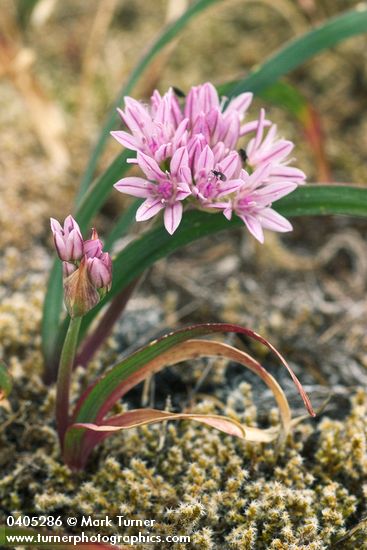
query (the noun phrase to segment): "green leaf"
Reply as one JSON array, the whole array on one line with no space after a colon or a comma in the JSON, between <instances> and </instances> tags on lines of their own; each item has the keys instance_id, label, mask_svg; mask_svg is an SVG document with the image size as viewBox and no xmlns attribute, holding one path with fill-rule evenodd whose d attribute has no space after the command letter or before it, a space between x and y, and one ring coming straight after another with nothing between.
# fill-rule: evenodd
<instances>
[{"instance_id":1,"label":"green leaf","mask_svg":"<svg viewBox=\"0 0 367 550\"><path fill-rule=\"evenodd\" d=\"M39 1L40 0L16 0L16 8L17 18L21 27L24 29L28 26L33 11Z\"/></svg>"},{"instance_id":2,"label":"green leaf","mask_svg":"<svg viewBox=\"0 0 367 550\"><path fill-rule=\"evenodd\" d=\"M123 213L119 218L117 222L105 241L104 242L104 249L108 251L111 250L113 244L119 239L126 235L130 227L135 220L135 215L138 208L142 202L141 198L133 201L127 209Z\"/></svg>"},{"instance_id":3,"label":"green leaf","mask_svg":"<svg viewBox=\"0 0 367 550\"><path fill-rule=\"evenodd\" d=\"M250 89L256 93L262 92L276 81L281 76L296 68L314 55L350 37L367 31L367 9L363 4L362 7L348 12L329 20L310 32L293 40L272 56L263 64L237 83L230 83L220 89L231 97ZM350 196L340 188L340 199L330 187L330 196L325 196L321 191L311 191L311 197L308 190L299 190L278 203L281 212L282 204L287 208L285 215L331 214L366 215L363 203L358 203L358 191L351 191ZM58 281L51 277L45 303L42 336L46 364L50 365L59 352L58 341L65 332L65 326L60 329L58 338L55 333L55 328L59 324L62 299L62 288ZM142 72L157 53L192 17L216 1L199 1L188 9L183 16L165 30L145 56L141 60L117 99L116 104L120 103L122 97L130 91ZM159 242L153 243L153 249L149 259L144 265L148 267L157 259L200 237L197 231L204 230L203 236L232 226L224 220L218 223L216 228L202 223L194 214L193 221L197 226L191 237L181 227L169 245L166 241L167 235L161 231L156 236L163 235L162 247L158 251ZM114 114L111 113L88 165L79 196L79 205L91 181L100 155L104 147L107 136L114 123ZM308 208L297 207L297 197L302 197L302 193L306 194ZM48 296L56 297L57 291L59 295L57 299L58 306L56 310L51 311ZM128 273L134 271L141 272L133 262L132 269L127 269L126 279L133 280ZM99 308L92 312L84 324L84 332ZM94 212L97 205L90 196L89 212ZM121 288L128 283L121 281L114 284L114 288ZM83 211L78 211L84 223L88 223ZM150 233L147 233L147 247L151 244ZM120 266L117 262L117 268L126 269L127 264ZM239 226L241 222L234 220L231 224ZM189 221L191 213L187 213L184 218ZM103 188L107 190L107 180L104 180ZM316 205L318 199L326 202ZM95 192L99 188L96 183ZM123 176L121 170L119 177ZM114 174L112 168L110 174ZM130 254L129 248L126 254Z\"/></svg>"},{"instance_id":4,"label":"green leaf","mask_svg":"<svg viewBox=\"0 0 367 550\"><path fill-rule=\"evenodd\" d=\"M113 282L111 290L107 295L102 303L88 313L83 320L82 329L82 336L101 308L132 281L155 263L159 259L166 257L186 245L200 238L228 229L241 227L246 231L242 221L235 215L230 222L220 213L214 214L198 211L186 211L184 215L180 226L171 237L162 225L155 227L131 243L116 256L113 263ZM336 185L323 185L307 185L300 187L292 193L275 203L274 207L278 212L287 217L310 215L319 215L340 214L367 217L367 188Z\"/></svg>"},{"instance_id":5,"label":"green leaf","mask_svg":"<svg viewBox=\"0 0 367 550\"><path fill-rule=\"evenodd\" d=\"M77 204L79 205L83 196L91 183L99 158L104 149L109 133L113 128L117 121L116 112L116 107L121 106L124 96L129 94L141 76L144 71L157 54L170 42L175 39L177 35L189 22L194 17L207 8L221 0L198 0L191 5L177 20L167 26L154 42L150 49L144 54L132 72L127 82L120 91L109 114L96 145L93 151L81 183L79 193L77 199Z\"/></svg>"},{"instance_id":6,"label":"green leaf","mask_svg":"<svg viewBox=\"0 0 367 550\"><path fill-rule=\"evenodd\" d=\"M122 154L118 155L103 174L89 188L76 210L75 217L79 224L82 232L86 230L94 216L100 211L111 193L113 189L113 184L123 177L124 175L131 167L127 160L135 157L134 153L128 150L124 150Z\"/></svg>"},{"instance_id":7,"label":"green leaf","mask_svg":"<svg viewBox=\"0 0 367 550\"><path fill-rule=\"evenodd\" d=\"M287 217L309 216L330 215L341 215L363 217L367 217L367 186L360 187L349 185L337 185L339 184L327 185L318 184L310 185L306 185L298 188L292 193L278 201L274 204L274 208L281 214Z\"/></svg>"},{"instance_id":8,"label":"green leaf","mask_svg":"<svg viewBox=\"0 0 367 550\"><path fill-rule=\"evenodd\" d=\"M262 99L272 104L280 107L289 112L299 119L301 119L308 106L306 99L303 96L295 87L288 83L281 81L279 81L265 89L259 94Z\"/></svg>"},{"instance_id":9,"label":"green leaf","mask_svg":"<svg viewBox=\"0 0 367 550\"><path fill-rule=\"evenodd\" d=\"M225 91L229 97L236 96L245 91L252 91L257 94L261 92L278 80L283 75L287 74L317 54L353 36L367 32L367 9L366 4L361 4L358 8L346 12L322 23L315 29L290 41L277 52L271 56L262 64L247 76L235 84L231 83Z\"/></svg>"},{"instance_id":10,"label":"green leaf","mask_svg":"<svg viewBox=\"0 0 367 550\"><path fill-rule=\"evenodd\" d=\"M0 362L0 401L4 398L9 397L7 396L11 393L12 387L12 380L10 376L7 368L4 363Z\"/></svg>"},{"instance_id":11,"label":"green leaf","mask_svg":"<svg viewBox=\"0 0 367 550\"><path fill-rule=\"evenodd\" d=\"M57 368L61 347L59 339L60 337L60 317L63 301L62 278L62 263L59 259L55 260L50 273L47 289L43 306L43 314L41 327L42 343L42 349L45 362L45 380L50 383L54 378L54 374Z\"/></svg>"}]
</instances>

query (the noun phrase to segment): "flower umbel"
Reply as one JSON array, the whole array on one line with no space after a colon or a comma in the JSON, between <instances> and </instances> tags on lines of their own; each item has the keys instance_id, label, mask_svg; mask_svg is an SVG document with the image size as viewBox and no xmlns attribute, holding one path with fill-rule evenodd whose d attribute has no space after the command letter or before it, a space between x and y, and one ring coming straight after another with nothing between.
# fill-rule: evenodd
<instances>
[{"instance_id":1,"label":"flower umbel","mask_svg":"<svg viewBox=\"0 0 367 550\"><path fill-rule=\"evenodd\" d=\"M130 132L118 131L111 133L122 145L137 152L137 158L131 161L141 169L146 177L125 177L114 185L118 191L146 199L136 213L136 221L148 220L164 209L164 225L171 235L180 224L185 204L189 201L191 206L210 211L220 209L229 220L233 213L242 219L253 236L262 243L264 239L263 228L282 232L292 230L291 224L271 208L272 203L291 192L305 180L305 174L300 170L289 165L294 143L277 137L277 127L265 118L265 110L261 109L258 119L244 123L244 118L252 100L252 93L244 93L230 101L227 106L219 98L216 90L210 82L190 89L182 107L172 88L162 97L155 90L149 107L129 97L125 97L125 111L118 110ZM251 133L256 133L246 144L242 142Z\"/></svg>"},{"instance_id":2,"label":"flower umbel","mask_svg":"<svg viewBox=\"0 0 367 550\"><path fill-rule=\"evenodd\" d=\"M73 318L82 316L98 304L111 287L112 277L112 263L110 255L103 251L103 245L95 229L92 230L91 238L84 241L77 223L70 214L65 221L63 230L58 221L51 218L51 226L54 236L55 246L59 256L63 261L63 271L64 301L69 314Z\"/></svg>"}]
</instances>

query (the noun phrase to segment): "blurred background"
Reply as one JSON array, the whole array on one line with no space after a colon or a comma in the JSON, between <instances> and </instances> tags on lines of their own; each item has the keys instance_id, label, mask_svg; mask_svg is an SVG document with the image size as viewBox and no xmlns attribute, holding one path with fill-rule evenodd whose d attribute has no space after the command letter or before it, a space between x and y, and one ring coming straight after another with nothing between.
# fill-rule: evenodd
<instances>
[{"instance_id":1,"label":"blurred background","mask_svg":"<svg viewBox=\"0 0 367 550\"><path fill-rule=\"evenodd\" d=\"M46 282L53 255L49 227L49 216L62 219L72 210L73 201L90 154L118 92L142 54L166 24L180 16L190 3L186 0L37 0L3 0L0 21L0 191L1 195L0 230L0 351L9 364L24 352L25 364L40 365L39 329ZM127 334L123 348L178 324L204 320L238 322L258 330L279 347L299 372L305 368L309 376L302 382L322 385L359 383L367 379L366 293L367 265L366 221L347 218L294 219L294 232L280 237L268 234L265 246L257 246L244 230L232 231L197 243L154 266L138 295L131 303L126 322L116 332ZM185 90L208 79L218 84L239 78L295 36L301 35L325 20L359 4L350 0L228 0L220 1L194 18L143 74L132 95L145 100L157 86L163 93L171 84ZM297 165L306 172L309 182L328 181L367 184L367 35L359 35L312 59L283 80L301 97L302 108L293 112L256 97L251 111L254 117L264 104L270 119L278 123L280 134L294 140ZM101 235L106 234L130 199L114 192L95 222ZM97 172L105 169L122 148L110 137ZM290 391L294 390L285 374Z\"/></svg>"},{"instance_id":2,"label":"blurred background","mask_svg":"<svg viewBox=\"0 0 367 550\"><path fill-rule=\"evenodd\" d=\"M92 147L118 91L145 50L165 25L180 15L191 3L187 0L158 0L151 2L138 0L3 0L0 21L0 140L1 244L28 248L31 238L44 238L48 216L63 217L68 213ZM156 86L163 92L172 84L186 91L190 86L209 80L217 84L238 78L262 61L286 41L304 32L329 17L359 4L350 0L254 0L225 0L217 3L192 20L175 41L163 51L140 79L133 96L146 99ZM302 95L309 111L298 117L266 101L270 118L279 123L280 133L295 141L298 164L308 174L308 181L367 182L367 117L367 38L363 35L351 39L330 51L316 57L286 78ZM121 195L112 199L104 209L109 216L100 222L107 225L124 205ZM110 138L100 169L104 168L121 148ZM265 100L255 100L253 115Z\"/></svg>"}]
</instances>

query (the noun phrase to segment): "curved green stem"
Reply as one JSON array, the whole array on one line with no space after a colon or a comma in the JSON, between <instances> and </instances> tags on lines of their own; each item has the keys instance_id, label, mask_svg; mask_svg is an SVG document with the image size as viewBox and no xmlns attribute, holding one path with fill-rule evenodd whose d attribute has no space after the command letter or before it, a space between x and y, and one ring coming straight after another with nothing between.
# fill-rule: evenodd
<instances>
[{"instance_id":1,"label":"curved green stem","mask_svg":"<svg viewBox=\"0 0 367 550\"><path fill-rule=\"evenodd\" d=\"M64 436L69 424L69 400L71 376L77 347L79 333L82 317L77 317L70 320L68 330L66 335L61 354L57 379L56 410L56 422L61 448L63 447Z\"/></svg>"}]
</instances>

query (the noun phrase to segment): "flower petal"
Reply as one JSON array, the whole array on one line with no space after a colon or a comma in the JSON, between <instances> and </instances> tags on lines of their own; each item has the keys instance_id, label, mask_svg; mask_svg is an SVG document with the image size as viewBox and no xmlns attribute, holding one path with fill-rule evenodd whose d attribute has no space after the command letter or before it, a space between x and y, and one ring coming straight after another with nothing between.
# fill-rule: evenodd
<instances>
[{"instance_id":1,"label":"flower petal","mask_svg":"<svg viewBox=\"0 0 367 550\"><path fill-rule=\"evenodd\" d=\"M137 141L136 138L127 132L123 131L112 131L111 134L117 141L125 147L131 150L138 150L139 146Z\"/></svg>"},{"instance_id":2,"label":"flower petal","mask_svg":"<svg viewBox=\"0 0 367 550\"><path fill-rule=\"evenodd\" d=\"M253 95L251 92L246 92L239 95L235 98L230 101L225 111L225 115L228 112L237 112L241 120L244 116L245 111L248 109L252 101Z\"/></svg>"},{"instance_id":3,"label":"flower petal","mask_svg":"<svg viewBox=\"0 0 367 550\"><path fill-rule=\"evenodd\" d=\"M227 127L225 133L221 138L221 139L229 149L233 149L235 147L240 135L240 123L239 119L236 114L232 114L230 120L226 121L227 123Z\"/></svg>"},{"instance_id":4,"label":"flower petal","mask_svg":"<svg viewBox=\"0 0 367 550\"><path fill-rule=\"evenodd\" d=\"M201 86L200 92L201 109L204 113L208 113L210 109L215 108L219 108L219 104L220 105L217 91L213 85L209 81Z\"/></svg>"},{"instance_id":5,"label":"flower petal","mask_svg":"<svg viewBox=\"0 0 367 550\"><path fill-rule=\"evenodd\" d=\"M53 233L57 233L58 232L63 233L63 229L61 225L56 219L52 218L50 218L50 221L51 229Z\"/></svg>"},{"instance_id":6,"label":"flower petal","mask_svg":"<svg viewBox=\"0 0 367 550\"><path fill-rule=\"evenodd\" d=\"M166 206L164 214L164 223L166 230L167 228L168 233L172 235L175 231L180 223L182 218L183 206L181 202L177 202L172 205Z\"/></svg>"},{"instance_id":7,"label":"flower petal","mask_svg":"<svg viewBox=\"0 0 367 550\"><path fill-rule=\"evenodd\" d=\"M189 160L187 148L185 147L181 147L175 151L171 160L170 165L170 171L173 176L176 177L179 175L181 168L188 168L188 164Z\"/></svg>"},{"instance_id":8,"label":"flower petal","mask_svg":"<svg viewBox=\"0 0 367 550\"><path fill-rule=\"evenodd\" d=\"M251 153L256 151L259 147L263 136L264 124L265 114L265 110L261 108L260 112L256 134L254 139L249 142L247 149L247 153L249 157L253 154Z\"/></svg>"},{"instance_id":9,"label":"flower petal","mask_svg":"<svg viewBox=\"0 0 367 550\"><path fill-rule=\"evenodd\" d=\"M280 165L274 165L273 163L269 177L270 180L275 182L279 180L283 181L286 179L290 180L298 184L303 184L306 178L304 172L297 168L279 164Z\"/></svg>"},{"instance_id":10,"label":"flower petal","mask_svg":"<svg viewBox=\"0 0 367 550\"><path fill-rule=\"evenodd\" d=\"M241 179L231 179L233 180L228 180L225 182L221 182L220 185L220 190L218 194L216 195L218 198L234 192L240 189L244 183L245 182Z\"/></svg>"},{"instance_id":11,"label":"flower petal","mask_svg":"<svg viewBox=\"0 0 367 550\"><path fill-rule=\"evenodd\" d=\"M148 188L151 184L146 180L142 178L136 177L127 177L120 180L113 185L118 191L137 197L146 198L150 195Z\"/></svg>"},{"instance_id":12,"label":"flower petal","mask_svg":"<svg viewBox=\"0 0 367 550\"><path fill-rule=\"evenodd\" d=\"M142 152L138 151L137 156L138 163L140 167L148 178L152 180L158 180L164 176L164 174L155 160Z\"/></svg>"},{"instance_id":13,"label":"flower petal","mask_svg":"<svg viewBox=\"0 0 367 550\"><path fill-rule=\"evenodd\" d=\"M136 213L136 221L144 221L149 219L156 215L164 206L160 199L147 199L138 209Z\"/></svg>"},{"instance_id":14,"label":"flower petal","mask_svg":"<svg viewBox=\"0 0 367 550\"><path fill-rule=\"evenodd\" d=\"M241 215L240 218L245 222L246 226L249 231L259 242L263 243L264 241L264 236L261 224L257 217L250 215Z\"/></svg>"},{"instance_id":15,"label":"flower petal","mask_svg":"<svg viewBox=\"0 0 367 550\"><path fill-rule=\"evenodd\" d=\"M255 164L261 164L278 161L278 162L284 159L292 150L294 146L292 142L285 140L279 140L269 149L265 150L263 154L255 155Z\"/></svg>"},{"instance_id":16,"label":"flower petal","mask_svg":"<svg viewBox=\"0 0 367 550\"><path fill-rule=\"evenodd\" d=\"M279 232L285 232L292 231L293 227L289 221L274 210L270 208L265 208L267 209L262 210L260 214L261 219L261 223L264 228Z\"/></svg>"},{"instance_id":17,"label":"flower petal","mask_svg":"<svg viewBox=\"0 0 367 550\"><path fill-rule=\"evenodd\" d=\"M233 151L223 159L218 165L219 170L224 173L227 178L228 179L232 178L233 174L241 167L240 161L240 157L236 151Z\"/></svg>"},{"instance_id":18,"label":"flower petal","mask_svg":"<svg viewBox=\"0 0 367 550\"><path fill-rule=\"evenodd\" d=\"M159 163L168 158L172 155L172 144L170 143L165 143L167 144L162 144L157 150L155 153L155 160Z\"/></svg>"},{"instance_id":19,"label":"flower petal","mask_svg":"<svg viewBox=\"0 0 367 550\"><path fill-rule=\"evenodd\" d=\"M241 137L251 132L256 131L259 125L259 120L255 120L242 125L240 128L240 135ZM268 127L272 125L271 121L267 119L266 118L263 122L264 129L266 127Z\"/></svg>"},{"instance_id":20,"label":"flower petal","mask_svg":"<svg viewBox=\"0 0 367 550\"><path fill-rule=\"evenodd\" d=\"M198 159L196 170L199 174L202 171L206 173L210 172L214 167L214 155L209 146L207 144L202 151Z\"/></svg>"},{"instance_id":21,"label":"flower petal","mask_svg":"<svg viewBox=\"0 0 367 550\"><path fill-rule=\"evenodd\" d=\"M268 184L261 189L255 190L256 198L260 198L261 202L267 205L287 195L293 191L298 187L296 183L285 181L287 182L281 183L276 183Z\"/></svg>"},{"instance_id":22,"label":"flower petal","mask_svg":"<svg viewBox=\"0 0 367 550\"><path fill-rule=\"evenodd\" d=\"M129 121L129 125L130 129L146 134L150 133L153 128L153 125L151 117L146 106L141 103L133 98L127 96L124 98L125 104L125 116Z\"/></svg>"}]
</instances>

